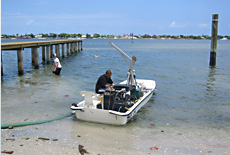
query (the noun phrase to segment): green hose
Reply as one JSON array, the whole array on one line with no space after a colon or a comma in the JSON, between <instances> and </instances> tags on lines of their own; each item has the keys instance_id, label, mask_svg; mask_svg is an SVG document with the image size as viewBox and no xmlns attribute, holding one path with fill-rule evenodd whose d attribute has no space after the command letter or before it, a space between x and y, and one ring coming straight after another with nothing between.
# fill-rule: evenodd
<instances>
[{"instance_id":1,"label":"green hose","mask_svg":"<svg viewBox=\"0 0 230 155\"><path fill-rule=\"evenodd\" d=\"M18 127L32 125L40 124L49 122L62 119L68 117L72 115L73 114L67 114L67 115L53 119L40 121L30 122L25 122L17 123L5 124L1 124L1 129L6 129L10 127L10 126L14 127Z\"/></svg>"}]
</instances>

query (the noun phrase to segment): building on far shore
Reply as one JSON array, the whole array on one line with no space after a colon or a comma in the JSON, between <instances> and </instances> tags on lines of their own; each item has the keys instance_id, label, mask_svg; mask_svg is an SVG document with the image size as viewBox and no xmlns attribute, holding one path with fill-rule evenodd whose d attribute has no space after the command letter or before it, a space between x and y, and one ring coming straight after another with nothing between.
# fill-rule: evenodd
<instances>
[{"instance_id":1,"label":"building on far shore","mask_svg":"<svg viewBox=\"0 0 230 155\"><path fill-rule=\"evenodd\" d=\"M42 38L42 35L35 35L36 40L37 39Z\"/></svg>"}]
</instances>

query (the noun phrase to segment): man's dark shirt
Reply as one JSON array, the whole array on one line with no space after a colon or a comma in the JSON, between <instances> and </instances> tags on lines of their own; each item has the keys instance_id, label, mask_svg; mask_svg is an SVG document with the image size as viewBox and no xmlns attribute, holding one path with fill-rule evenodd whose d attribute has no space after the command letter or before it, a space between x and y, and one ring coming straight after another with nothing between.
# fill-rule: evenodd
<instances>
[{"instance_id":1,"label":"man's dark shirt","mask_svg":"<svg viewBox=\"0 0 230 155\"><path fill-rule=\"evenodd\" d=\"M101 75L98 80L96 84L96 88L95 89L96 93L98 93L98 90L102 88L105 88L105 85L109 83L110 84L114 83L113 82L111 78L107 78L105 75L106 74L102 75Z\"/></svg>"}]
</instances>

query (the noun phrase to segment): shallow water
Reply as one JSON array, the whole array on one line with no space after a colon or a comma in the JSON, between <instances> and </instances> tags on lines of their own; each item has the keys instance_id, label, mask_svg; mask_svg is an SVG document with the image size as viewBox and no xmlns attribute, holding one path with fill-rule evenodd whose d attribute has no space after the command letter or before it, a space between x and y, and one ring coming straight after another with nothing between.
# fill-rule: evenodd
<instances>
[{"instance_id":1,"label":"shallow water","mask_svg":"<svg viewBox=\"0 0 230 155\"><path fill-rule=\"evenodd\" d=\"M75 55L60 60L63 68L60 76L53 77L51 72L52 68L52 64L44 66L40 57L40 70L34 70L30 58L31 54L29 49L24 49L24 61L25 75L21 76L17 76L17 64L16 51L3 51L3 60L4 74L1 85L1 117L2 123L9 123L44 120L62 116L70 112L70 106L73 102L81 100L80 91L85 90L90 91L94 91L96 81L99 76L109 69L113 72L112 78L115 84L125 80L128 68L127 64L119 53L107 42L111 41L131 57L134 55L138 58L134 67L136 71L137 78L144 79L151 79L155 80L157 84L157 88L151 100L137 114L134 119L125 126L120 127L79 121L72 118L68 118L50 123L27 127L23 127L12 130L2 130L2 151L4 148L14 148L18 153L22 151L22 147L16 147L20 140L27 135L31 140L24 142L24 147L36 150L35 144L37 144L37 148L46 148L48 153L58 153L63 154L67 149L70 155L76 152L78 144L83 144L91 154L192 154L230 154L230 134L230 64L228 63L230 59L230 41L218 41L217 62L217 67L209 67L210 44L211 40L134 40L134 44L129 40L100 40L88 39L83 41L83 51ZM59 142L50 142L45 146L35 140L37 136L44 136L52 138L59 137ZM4 140L13 134L18 137L18 141L11 142ZM150 150L152 146L157 146L160 150ZM94 55L99 56L94 59Z\"/></svg>"}]
</instances>

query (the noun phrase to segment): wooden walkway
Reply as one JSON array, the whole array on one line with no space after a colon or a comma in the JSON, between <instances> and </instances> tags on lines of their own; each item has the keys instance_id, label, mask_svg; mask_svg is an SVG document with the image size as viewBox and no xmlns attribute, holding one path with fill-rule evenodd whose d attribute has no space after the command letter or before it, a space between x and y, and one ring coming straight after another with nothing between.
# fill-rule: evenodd
<instances>
[{"instance_id":1,"label":"wooden walkway","mask_svg":"<svg viewBox=\"0 0 230 155\"><path fill-rule=\"evenodd\" d=\"M67 52L67 56L70 56L68 55L73 54L78 51L82 51L82 39L75 39L73 40L58 40L42 41L22 42L15 42L5 43L1 43L1 73L3 76L3 70L2 59L2 54L3 50L15 50L17 51L18 69L18 73L19 75L23 75L24 74L23 57L23 52L24 48L31 48L31 53L32 63L35 67L35 69L39 69L39 48L42 47L42 60L45 61L45 59L48 65L50 62L50 58L52 57L53 51L53 45L55 45L55 52L58 58L60 58L60 51L59 49L61 44L62 50L62 57L65 57L65 52ZM65 44L66 46L66 51L65 48Z\"/></svg>"}]
</instances>

